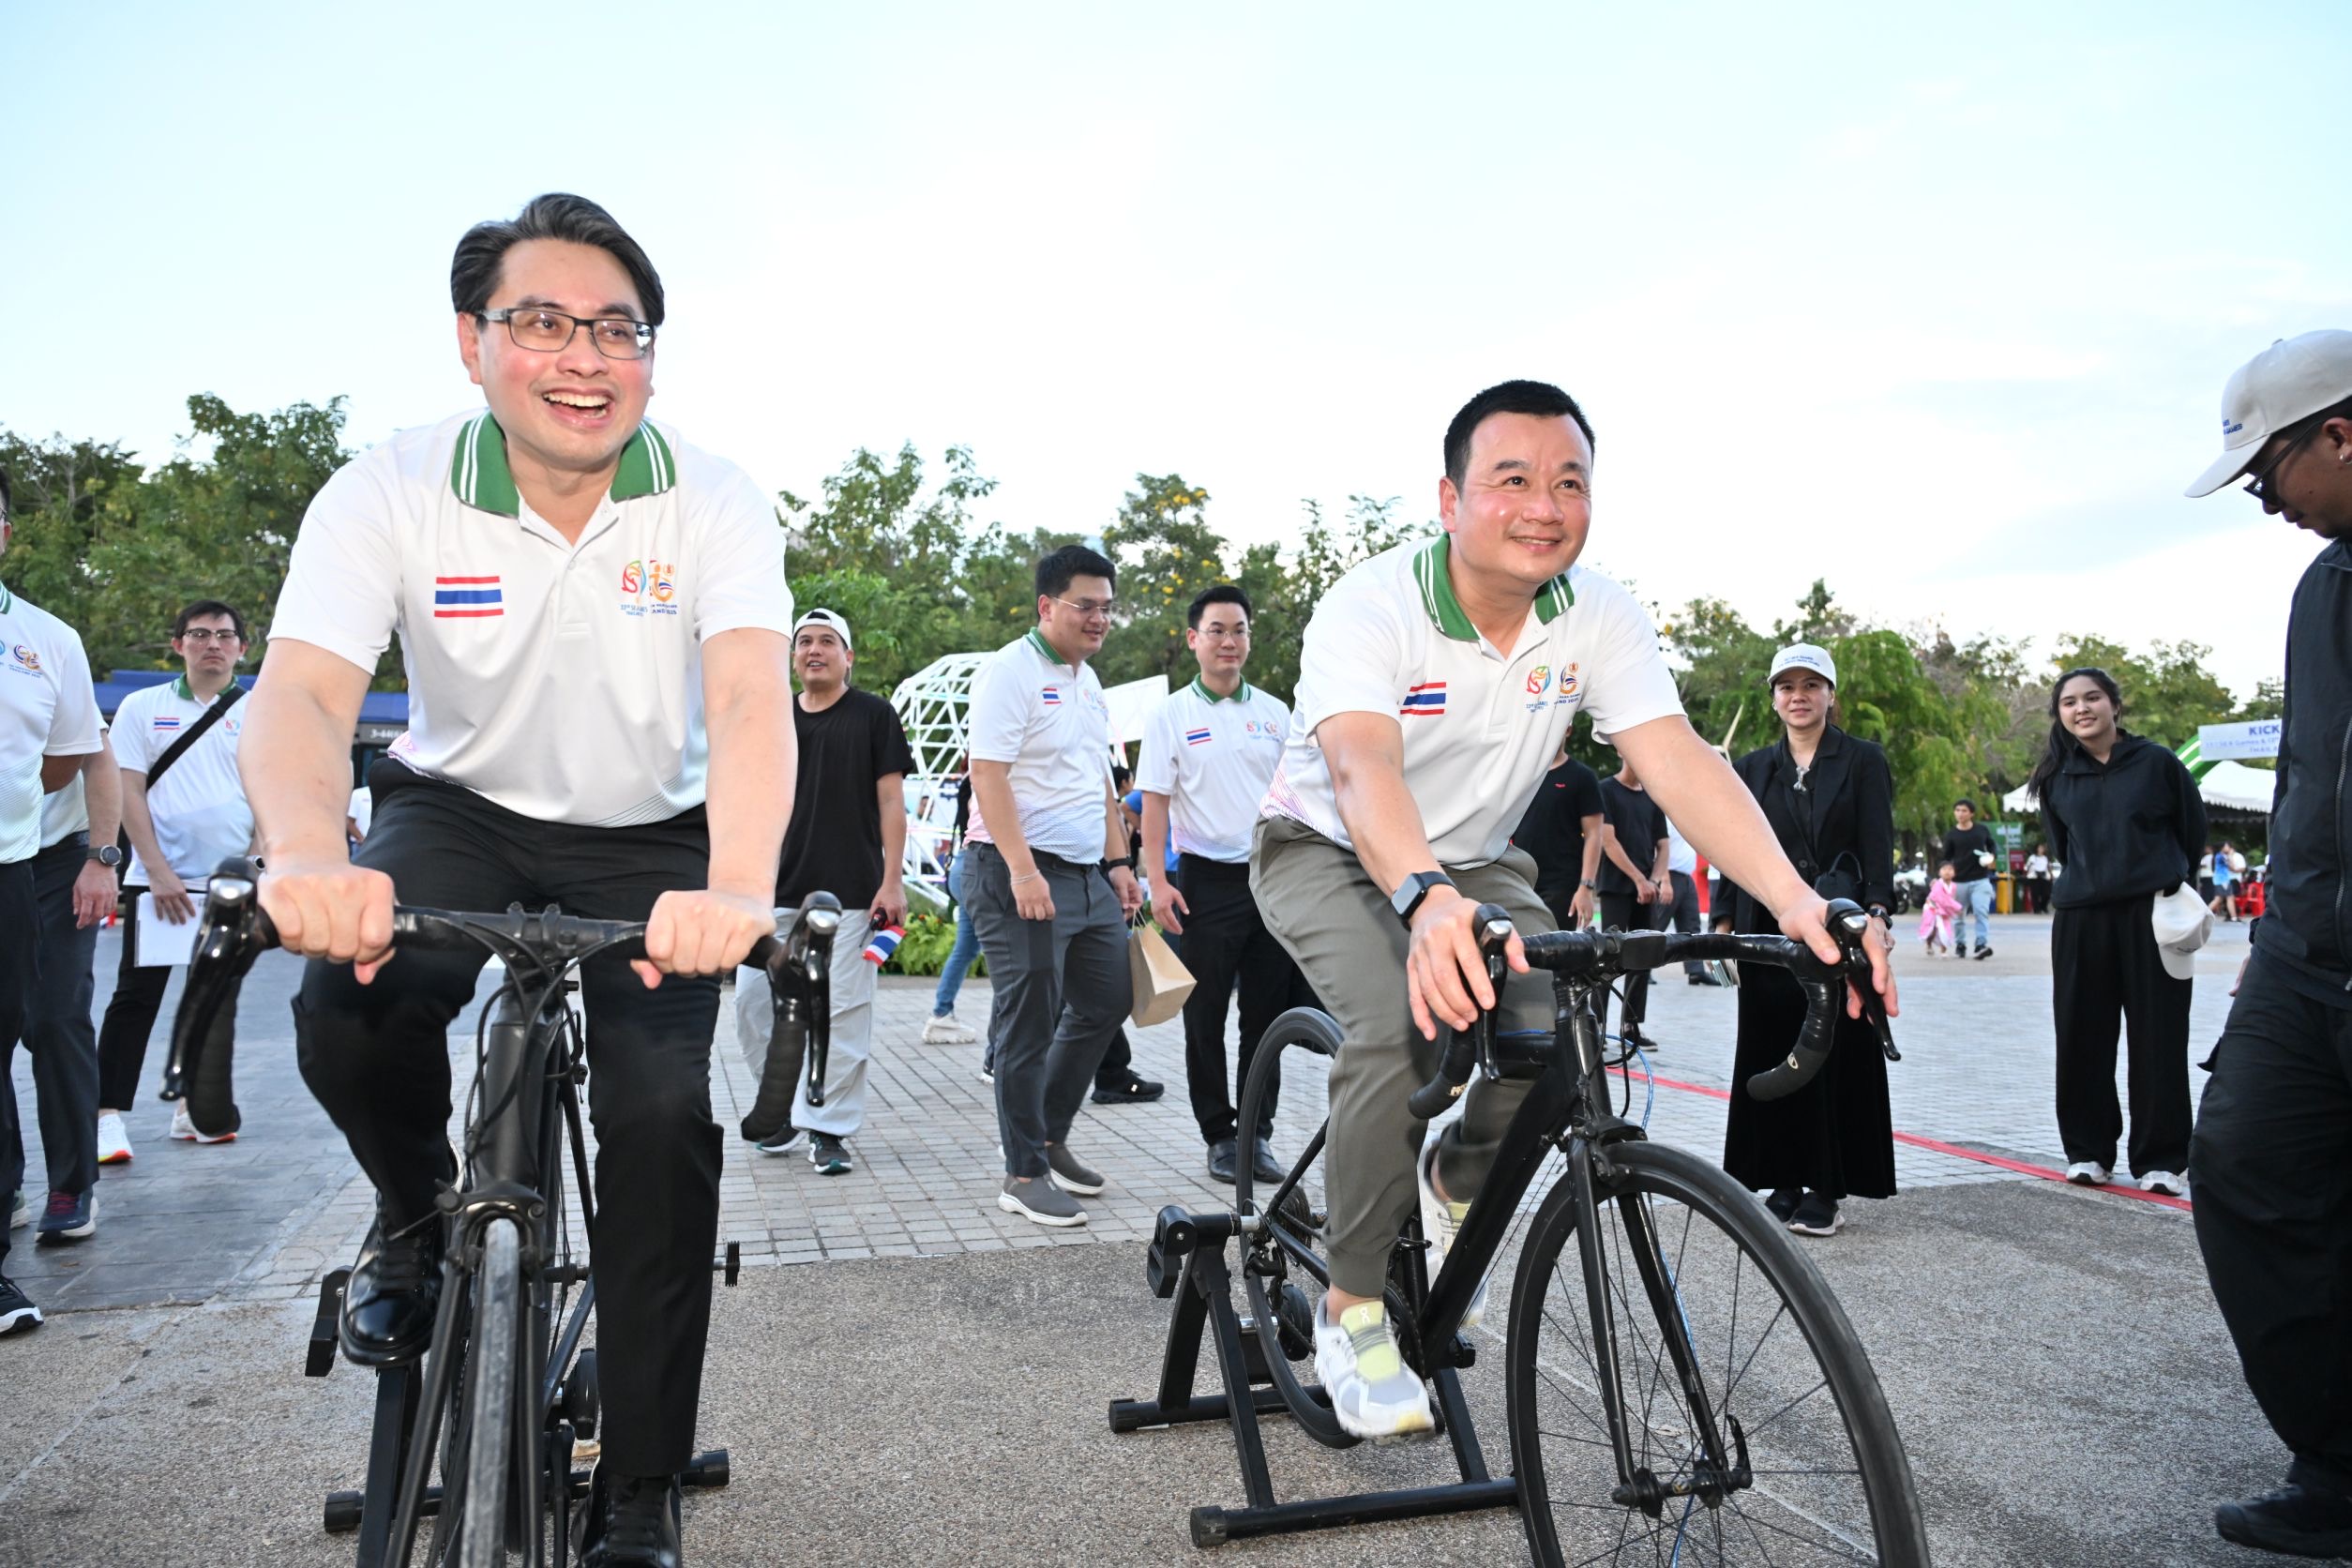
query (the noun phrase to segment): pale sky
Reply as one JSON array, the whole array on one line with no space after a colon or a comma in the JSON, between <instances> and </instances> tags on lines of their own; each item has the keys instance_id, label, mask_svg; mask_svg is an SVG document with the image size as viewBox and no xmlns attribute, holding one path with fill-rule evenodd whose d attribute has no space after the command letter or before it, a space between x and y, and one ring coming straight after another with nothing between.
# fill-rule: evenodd
<instances>
[{"instance_id":1,"label":"pale sky","mask_svg":"<svg viewBox=\"0 0 2352 1568\"><path fill-rule=\"evenodd\" d=\"M199 389L250 410L347 393L354 446L478 401L456 359L445 277L457 235L550 188L602 201L649 249L670 293L654 412L775 487L811 494L854 447L972 445L1007 524L1099 531L1138 471L1176 472L1211 491L1210 520L1237 543L1292 535L1302 497L1404 496L1410 516L1433 518L1443 424L1472 392L1515 375L1559 382L1598 428L1592 564L1666 607L1711 593L1768 626L1817 575L1871 617L2042 640L2062 630L2205 641L2234 688L2278 671L2286 596L2316 546L2237 492L2190 503L2179 492L2218 449L2222 382L2273 338L2352 323L2352 221L2335 176L2352 7L2090 6L1945 8L1728 6L45 6L0 0L0 143L11 150L0 426L118 440L163 460Z\"/></svg>"}]
</instances>

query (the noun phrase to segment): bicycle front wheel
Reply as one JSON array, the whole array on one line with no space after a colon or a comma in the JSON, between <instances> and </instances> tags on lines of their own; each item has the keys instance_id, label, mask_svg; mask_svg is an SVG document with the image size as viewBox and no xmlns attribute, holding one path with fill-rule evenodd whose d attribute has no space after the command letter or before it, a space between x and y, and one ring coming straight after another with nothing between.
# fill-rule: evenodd
<instances>
[{"instance_id":1,"label":"bicycle front wheel","mask_svg":"<svg viewBox=\"0 0 2352 1568\"><path fill-rule=\"evenodd\" d=\"M1557 1183L1534 1220L1514 1287L1507 1347L1509 1430L1531 1552L1539 1564L1871 1564L1923 1568L1929 1554L1907 1460L1869 1361L1820 1272L1758 1202L1722 1171L1681 1151L1635 1140L1608 1148L1614 1178L1594 1184L1594 1247L1582 1246L1576 1173ZM1597 1283L1587 1275L1586 1251L1598 1253Z\"/></svg>"},{"instance_id":2,"label":"bicycle front wheel","mask_svg":"<svg viewBox=\"0 0 2352 1568\"><path fill-rule=\"evenodd\" d=\"M510 1219L493 1218L485 1225L475 1304L473 1338L467 1349L467 1435L460 1560L463 1568L504 1568L507 1533L507 1488L516 1455L516 1395L521 1381L519 1344L522 1300L520 1229Z\"/></svg>"}]
</instances>

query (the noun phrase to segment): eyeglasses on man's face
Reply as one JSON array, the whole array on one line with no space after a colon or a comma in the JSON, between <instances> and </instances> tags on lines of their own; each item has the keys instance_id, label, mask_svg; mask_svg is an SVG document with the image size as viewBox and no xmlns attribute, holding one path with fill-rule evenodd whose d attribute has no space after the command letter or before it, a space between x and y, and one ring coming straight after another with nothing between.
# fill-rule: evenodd
<instances>
[{"instance_id":1,"label":"eyeglasses on man's face","mask_svg":"<svg viewBox=\"0 0 2352 1568\"><path fill-rule=\"evenodd\" d=\"M2299 427L2290 426L2277 452L2255 473L2252 475L2244 487L2245 491L2266 506L2281 503L2276 487L2276 480L2286 459L2325 424L2323 416L2314 416Z\"/></svg>"},{"instance_id":2,"label":"eyeglasses on man's face","mask_svg":"<svg viewBox=\"0 0 2352 1568\"><path fill-rule=\"evenodd\" d=\"M1093 600L1072 600L1054 596L1054 601L1073 611L1080 621L1108 620L1116 608L1116 599Z\"/></svg>"},{"instance_id":3,"label":"eyeglasses on man's face","mask_svg":"<svg viewBox=\"0 0 2352 1568\"><path fill-rule=\"evenodd\" d=\"M242 642L242 636L234 629L226 628L218 629L202 627L189 627L179 635L183 641L200 646L217 642L225 645L234 645Z\"/></svg>"},{"instance_id":4,"label":"eyeglasses on man's face","mask_svg":"<svg viewBox=\"0 0 2352 1568\"><path fill-rule=\"evenodd\" d=\"M487 309L479 313L484 322L505 324L511 340L520 348L539 353L557 353L567 347L580 328L586 327L596 351L609 359L638 360L649 354L656 335L655 326L622 317L580 318L540 307L518 307Z\"/></svg>"}]
</instances>

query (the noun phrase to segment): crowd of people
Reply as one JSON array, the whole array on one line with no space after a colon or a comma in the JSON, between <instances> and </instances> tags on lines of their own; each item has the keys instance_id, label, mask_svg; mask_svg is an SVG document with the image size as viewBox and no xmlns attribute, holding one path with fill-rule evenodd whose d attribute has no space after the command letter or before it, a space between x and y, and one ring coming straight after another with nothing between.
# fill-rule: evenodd
<instances>
[{"instance_id":1,"label":"crowd of people","mask_svg":"<svg viewBox=\"0 0 2352 1568\"><path fill-rule=\"evenodd\" d=\"M35 940L0 942L0 1067L28 1046L48 1168L37 1237L61 1245L94 1234L99 1166L135 1157L131 1116L166 976L150 938L190 918L212 864L250 849L266 860L261 902L306 969L294 1012L300 1069L378 1194L337 1333L348 1360L385 1366L421 1354L435 1323L445 1231L435 1195L455 1178L446 1029L474 991L480 957L414 953L387 972L392 900L490 910L514 901L648 924L643 958L582 966L596 1189L602 1447L588 1564L678 1562L677 1476L694 1449L722 1148L708 1093L722 976L737 975L737 1048L757 1069L778 1048L748 947L829 892L839 899L828 1081L761 1151L852 1176L873 1058L876 968L904 919L906 733L887 701L856 687L854 628L834 609L793 607L774 506L740 470L645 419L664 292L643 249L593 202L551 194L461 237L450 271L460 358L487 405L391 438L339 471L309 507L251 695L235 679L249 627L228 604L191 603L171 628L180 676L126 699L107 728L72 628L0 589L0 927ZM1190 602L1185 641L1199 672L1149 716L1129 798L1112 770L1108 705L1092 666L1119 609L1115 563L1077 545L1035 564L1036 618L973 675L952 890L958 931L921 1040L971 1043L954 1007L973 953L989 968L986 1060L1001 1139L1000 1209L1045 1227L1077 1227L1113 1178L1071 1144L1081 1102L1153 1098L1126 1052L1129 929L1147 901L1197 982L1183 1012L1186 1088L1210 1177L1278 1176L1271 1096L1244 1125L1239 1090L1273 1016L1312 1002L1338 1020L1323 1173L1329 1286L1313 1308L1313 1358L1337 1420L1361 1438L1429 1431L1434 1414L1384 1316L1390 1252L1413 1214L1440 1267L1527 1085L1474 1080L1435 1135L1408 1107L1449 1028L1550 1029L1554 994L1515 942L1500 986L1477 952L1476 910L1500 903L1521 927L1697 928L1699 855L1724 878L1709 912L1720 929L1787 934L1832 958L1831 900L1867 910L1870 983L1895 1012L1892 779L1884 749L1840 728L1835 655L1809 642L1781 648L1765 681L1781 733L1729 760L1689 725L1651 620L1626 590L1578 564L1592 520L1593 426L1559 387L1522 380L1480 392L1443 432L1439 536L1384 551L1333 582L1306 625L1293 703L1250 684L1251 599L1219 583ZM2339 923L2344 777L2331 765L2352 701L2336 639L2352 568L2352 334L2315 334L2256 357L2225 392L2225 451L2194 493L2246 476L2265 506L2333 541L2299 587L2288 628L2291 685L2265 914L2196 1117L2187 1095L2190 976L2209 912L2234 918L2243 857L2209 844L2203 803L2178 758L2123 727L2127 695L2101 670L2069 670L2049 693L2049 740L2029 781L2048 839L2026 863L2028 897L2050 908L2058 1123L2073 1180L2185 1192L2249 1380L2294 1459L2285 1488L2218 1511L2223 1534L2282 1551L2352 1545L2352 1420L2334 1377L2347 1338L2344 1064L2352 952ZM1887 1063L1852 1018L1817 1079L1777 1103L1732 1097L1722 1161L1791 1230L1834 1236L1850 1199L1895 1193ZM1937 843L1922 937L1984 960L1998 852L1966 799ZM349 749L361 697L397 634L411 690L412 732L369 779L369 822L354 848ZM1768 970L1740 977L1734 1075L1786 1057L1804 1009L1796 983ZM122 961L101 1027L91 1029L95 927L122 899ZM1605 780L1565 752L1579 714L1619 759ZM1616 1041L1649 1051L1646 975L1627 988ZM0 1333L38 1322L39 1309L0 1275ZM10 1093L1 1185L23 1188L23 1145ZM204 1144L236 1137L178 1108L169 1135ZM2113 1064L2129 1039L2129 1140Z\"/></svg>"}]
</instances>

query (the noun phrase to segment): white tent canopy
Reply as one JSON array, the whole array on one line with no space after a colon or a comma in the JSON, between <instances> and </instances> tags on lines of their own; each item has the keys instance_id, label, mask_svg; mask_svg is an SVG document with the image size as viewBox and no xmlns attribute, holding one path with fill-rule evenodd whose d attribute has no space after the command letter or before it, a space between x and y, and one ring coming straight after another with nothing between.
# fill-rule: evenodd
<instances>
[{"instance_id":1,"label":"white tent canopy","mask_svg":"<svg viewBox=\"0 0 2352 1568\"><path fill-rule=\"evenodd\" d=\"M2269 814L2272 800L2277 775L2233 761L2224 761L2215 764L2199 782L2199 794L2209 807ZM2031 812L2037 808L2023 786L2003 797L2003 807L2013 814Z\"/></svg>"}]
</instances>

